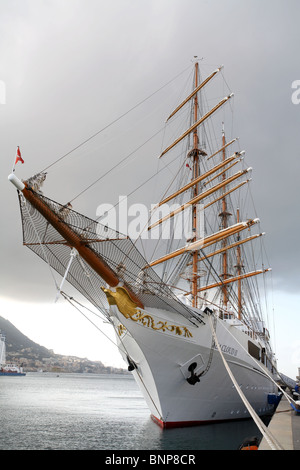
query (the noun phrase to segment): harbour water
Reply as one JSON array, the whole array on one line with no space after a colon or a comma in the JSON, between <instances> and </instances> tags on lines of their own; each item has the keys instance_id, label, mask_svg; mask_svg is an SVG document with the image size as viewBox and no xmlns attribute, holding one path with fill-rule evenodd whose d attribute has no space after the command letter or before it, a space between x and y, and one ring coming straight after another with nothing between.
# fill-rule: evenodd
<instances>
[{"instance_id":1,"label":"harbour water","mask_svg":"<svg viewBox=\"0 0 300 470\"><path fill-rule=\"evenodd\" d=\"M148 408L133 378L129 375L58 374L54 373L29 373L24 377L0 377L0 450L236 450L245 437L261 435L252 420L241 421L185 428L162 430L151 420Z\"/></svg>"}]
</instances>

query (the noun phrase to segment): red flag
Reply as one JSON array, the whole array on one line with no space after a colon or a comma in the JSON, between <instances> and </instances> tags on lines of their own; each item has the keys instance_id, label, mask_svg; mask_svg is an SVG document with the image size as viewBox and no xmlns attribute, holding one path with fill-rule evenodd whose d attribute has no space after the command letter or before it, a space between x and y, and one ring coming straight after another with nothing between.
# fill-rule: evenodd
<instances>
[{"instance_id":1,"label":"red flag","mask_svg":"<svg viewBox=\"0 0 300 470\"><path fill-rule=\"evenodd\" d=\"M24 161L21 156L21 153L18 145L17 149L17 153L16 157L15 164L16 165L18 161L20 161L23 165Z\"/></svg>"}]
</instances>

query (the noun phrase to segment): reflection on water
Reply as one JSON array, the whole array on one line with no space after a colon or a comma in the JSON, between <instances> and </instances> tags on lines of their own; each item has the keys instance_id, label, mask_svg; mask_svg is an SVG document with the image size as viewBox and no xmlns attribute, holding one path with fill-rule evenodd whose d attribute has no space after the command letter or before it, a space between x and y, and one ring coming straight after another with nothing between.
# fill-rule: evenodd
<instances>
[{"instance_id":1,"label":"reflection on water","mask_svg":"<svg viewBox=\"0 0 300 470\"><path fill-rule=\"evenodd\" d=\"M23 377L0 377L0 449L46 449L145 450L170 450L237 449L245 437L254 435L261 436L254 422L250 420L185 428L162 430L151 420L149 411L135 382L131 376L114 375L68 374L30 373Z\"/></svg>"}]
</instances>

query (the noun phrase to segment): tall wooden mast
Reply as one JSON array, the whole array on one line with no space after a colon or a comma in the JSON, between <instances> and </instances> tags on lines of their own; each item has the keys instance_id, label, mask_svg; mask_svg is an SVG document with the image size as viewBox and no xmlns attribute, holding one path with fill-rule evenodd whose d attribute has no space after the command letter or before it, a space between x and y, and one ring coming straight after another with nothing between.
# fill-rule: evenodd
<instances>
[{"instance_id":1,"label":"tall wooden mast","mask_svg":"<svg viewBox=\"0 0 300 470\"><path fill-rule=\"evenodd\" d=\"M241 278L242 268L243 267L241 261L241 248L239 244L238 243L237 250L237 265L236 265L238 277L239 277L238 282L238 318L241 319L242 317L242 282ZM240 220L239 207L237 210L237 224ZM237 238L238 242L240 241L240 237L238 233Z\"/></svg>"},{"instance_id":2,"label":"tall wooden mast","mask_svg":"<svg viewBox=\"0 0 300 470\"><path fill-rule=\"evenodd\" d=\"M193 252L193 262L192 285L192 302L194 307L197 307L198 291L198 251ZM196 179L199 175L199 146L198 131L196 127L193 134L193 179ZM198 223L198 219L197 204L194 204L192 210L192 220L193 238L193 242L197 241ZM198 118L198 98L196 92L194 100L194 122L197 122ZM198 86L199 65L197 61L195 64L195 84L194 82L195 90ZM193 192L193 196L196 197L199 193L199 182L194 187Z\"/></svg>"},{"instance_id":3,"label":"tall wooden mast","mask_svg":"<svg viewBox=\"0 0 300 470\"><path fill-rule=\"evenodd\" d=\"M173 117L180 109L188 103L192 103L192 122L189 128L166 148L158 157L161 158L188 136L192 136L192 148L188 153L193 171L191 181L178 189L173 193L166 196L156 205L154 209L159 207L187 191L191 190L191 199L149 225L148 230L152 229L172 218L181 212L191 208L192 218L191 222L192 234L186 245L155 260L150 261L147 267L152 267L187 253L191 252L191 259L187 265L192 267L192 271L189 275L190 290L184 295L191 295L193 307L198 307L200 297L198 293L214 288L219 288L221 293L220 304L224 311L228 310L230 286L233 281L238 283L238 304L239 316L242 317L242 279L266 272L268 270L259 270L242 274L242 263L240 245L264 234L253 235L242 240L238 233L257 223L259 219L250 219L245 222L241 222L238 213L238 223L230 226L230 218L231 214L228 209L228 195L248 183L250 179L245 180L234 186L230 187L233 182L249 172L252 168L244 169L230 175L229 170L241 160L244 151L237 152L226 158L226 149L238 139L236 138L226 143L224 124L222 130L222 143L220 148L208 157L201 147L198 128L233 96L233 92L224 98L203 116L199 110L199 91L221 70L221 66L202 82L200 82L199 65L196 60L194 70L194 89L187 98L183 100L169 116L167 121ZM219 230L211 235L201 238L199 229L200 213L198 209L200 201L208 201L202 205L203 210L216 203L221 202ZM220 281L209 285L200 286L200 276L199 263L219 253L221 257ZM200 156L206 156L206 162L218 154L222 155L220 162L204 172L200 172ZM237 248L237 277L230 273L229 264L229 250L235 247ZM221 244L211 252L199 258L199 251L217 243ZM238 235L237 242L229 241L232 235ZM215 198L208 200L213 193L220 193ZM218 183L212 182L218 178Z\"/></svg>"},{"instance_id":4,"label":"tall wooden mast","mask_svg":"<svg viewBox=\"0 0 300 470\"><path fill-rule=\"evenodd\" d=\"M219 214L221 218L221 225L222 229L226 229L228 226L228 219L231 214L227 211L227 202L225 194L226 188L224 185L223 190L224 195L222 199L222 212ZM222 257L222 280L225 281L228 277L228 252L226 248L227 244L227 239L225 238L222 242L222 246L224 250ZM228 294L227 285L224 283L222 287L223 305L225 310L227 310L228 300ZM222 153L222 157L223 163L226 159L225 144L225 134L224 125L223 123L222 136L222 145L223 149ZM223 181L227 180L226 179L226 172L223 172L222 177Z\"/></svg>"}]
</instances>

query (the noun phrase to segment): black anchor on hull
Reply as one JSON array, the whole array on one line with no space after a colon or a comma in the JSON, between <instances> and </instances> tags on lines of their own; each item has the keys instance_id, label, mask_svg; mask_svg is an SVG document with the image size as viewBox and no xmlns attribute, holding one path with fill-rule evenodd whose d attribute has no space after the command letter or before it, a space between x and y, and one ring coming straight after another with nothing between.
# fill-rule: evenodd
<instances>
[{"instance_id":1,"label":"black anchor on hull","mask_svg":"<svg viewBox=\"0 0 300 470\"><path fill-rule=\"evenodd\" d=\"M194 372L197 366L197 364L198 363L194 362L190 364L188 368L188 371L191 372L191 376L186 379L187 381L190 385L194 385L199 382L200 382L200 375L195 374L195 372Z\"/></svg>"}]
</instances>

